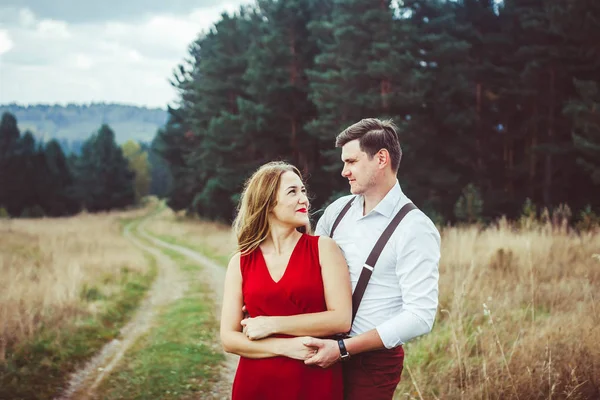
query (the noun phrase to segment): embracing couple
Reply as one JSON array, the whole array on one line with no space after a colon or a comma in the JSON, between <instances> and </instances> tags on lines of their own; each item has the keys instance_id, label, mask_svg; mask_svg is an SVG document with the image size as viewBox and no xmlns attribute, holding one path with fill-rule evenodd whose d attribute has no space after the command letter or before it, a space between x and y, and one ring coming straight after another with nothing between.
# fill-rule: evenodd
<instances>
[{"instance_id":1,"label":"embracing couple","mask_svg":"<svg viewBox=\"0 0 600 400\"><path fill-rule=\"evenodd\" d=\"M232 399L392 399L403 368L403 344L416 337L428 333L432 328L438 304L438 265L440 257L440 235L434 224L403 193L396 178L402 154L396 128L391 122L374 119L364 119L341 132L336 139L336 146L342 148L343 176L349 180L351 195L340 198L327 207L312 235L308 216L309 204L301 174L295 167L279 161L261 166L245 184L234 225L239 251L231 260L227 269L221 322L221 339L224 351L241 355L232 390Z\"/></svg>"}]
</instances>

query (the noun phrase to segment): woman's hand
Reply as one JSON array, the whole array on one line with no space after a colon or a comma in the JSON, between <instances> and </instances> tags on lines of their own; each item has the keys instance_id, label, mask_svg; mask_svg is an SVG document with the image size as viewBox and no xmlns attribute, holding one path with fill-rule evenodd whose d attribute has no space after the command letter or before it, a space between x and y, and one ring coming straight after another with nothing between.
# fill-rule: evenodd
<instances>
[{"instance_id":1,"label":"woman's hand","mask_svg":"<svg viewBox=\"0 0 600 400\"><path fill-rule=\"evenodd\" d=\"M278 353L286 357L298 360L304 361L312 357L317 353L318 349L315 347L309 347L304 343L309 343L311 337L293 337L295 338L283 339L281 347Z\"/></svg>"},{"instance_id":2,"label":"woman's hand","mask_svg":"<svg viewBox=\"0 0 600 400\"><path fill-rule=\"evenodd\" d=\"M269 336L276 333L276 325L274 317L259 316L254 318L247 318L242 320L241 324L243 327L243 331L250 340L258 340Z\"/></svg>"}]
</instances>

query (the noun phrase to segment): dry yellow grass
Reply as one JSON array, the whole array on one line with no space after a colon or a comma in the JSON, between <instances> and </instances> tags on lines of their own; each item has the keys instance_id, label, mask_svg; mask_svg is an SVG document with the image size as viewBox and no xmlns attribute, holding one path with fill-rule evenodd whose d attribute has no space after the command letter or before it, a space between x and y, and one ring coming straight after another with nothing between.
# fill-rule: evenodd
<instances>
[{"instance_id":1,"label":"dry yellow grass","mask_svg":"<svg viewBox=\"0 0 600 400\"><path fill-rule=\"evenodd\" d=\"M600 308L600 261L593 258L600 250L600 235L588 233L579 236L542 227L520 232L503 223L496 227L483 230L473 227L444 229L442 233L442 260L440 266L440 309L436 326L431 334L407 346L407 370L396 397L401 398L528 399L570 398L588 399L600 397Z\"/></svg>"},{"instance_id":2,"label":"dry yellow grass","mask_svg":"<svg viewBox=\"0 0 600 400\"><path fill-rule=\"evenodd\" d=\"M145 226L148 231L165 239L175 239L180 243L199 250L216 259L222 263L230 258L236 252L236 240L229 226L222 223L211 222L199 219L187 218L168 209L162 212L158 218L153 218Z\"/></svg>"},{"instance_id":3,"label":"dry yellow grass","mask_svg":"<svg viewBox=\"0 0 600 400\"><path fill-rule=\"evenodd\" d=\"M142 215L147 209L127 212L99 214L83 214L68 218L0 220L0 309L0 361L4 359L7 346L12 346L33 336L41 326L58 329L68 320L81 313L97 313L104 303L84 301L86 295L109 297L118 287L119 276L126 270L144 272L148 267L148 262L141 252L122 236L118 218L130 218Z\"/></svg>"},{"instance_id":4,"label":"dry yellow grass","mask_svg":"<svg viewBox=\"0 0 600 400\"><path fill-rule=\"evenodd\" d=\"M521 232L504 223L485 229L470 227L442 229L442 259L440 265L440 305L436 325L431 333L407 345L406 367L396 398L459 399L585 399L600 398L600 260L600 235L588 233L579 236L545 227L533 226ZM180 218L168 211L160 219L148 225L149 231L173 238L183 238L182 242L195 247L206 247L217 256L228 257L235 251L235 241L226 225Z\"/></svg>"}]
</instances>

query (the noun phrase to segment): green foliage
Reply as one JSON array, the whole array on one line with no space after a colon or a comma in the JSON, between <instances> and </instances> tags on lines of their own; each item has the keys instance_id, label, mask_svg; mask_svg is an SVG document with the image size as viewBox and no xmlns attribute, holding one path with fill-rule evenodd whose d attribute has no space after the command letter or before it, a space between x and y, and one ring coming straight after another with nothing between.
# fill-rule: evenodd
<instances>
[{"instance_id":1,"label":"green foliage","mask_svg":"<svg viewBox=\"0 0 600 400\"><path fill-rule=\"evenodd\" d=\"M10 217L9 213L8 212L5 207L0 207L0 219L5 219Z\"/></svg>"},{"instance_id":2,"label":"green foliage","mask_svg":"<svg viewBox=\"0 0 600 400\"><path fill-rule=\"evenodd\" d=\"M43 177L43 186L41 190L44 194L44 208L49 216L54 216L69 215L79 210L76 200L70 196L69 192L74 182L73 177L73 173L69 167L67 159L64 154L60 145L56 140L52 140L45 146L44 155L44 166L38 170L38 175Z\"/></svg>"},{"instance_id":3,"label":"green foliage","mask_svg":"<svg viewBox=\"0 0 600 400\"><path fill-rule=\"evenodd\" d=\"M72 195L82 207L91 212L104 211L116 208L124 208L135 203L135 193L134 184L135 174L131 171L121 148L116 144L114 131L107 125L102 125L100 129L84 143L81 156L73 160L74 184L72 188Z\"/></svg>"},{"instance_id":4,"label":"green foliage","mask_svg":"<svg viewBox=\"0 0 600 400\"><path fill-rule=\"evenodd\" d=\"M172 183L172 177L169 169L169 165L161 156L157 154L152 145L143 144L142 147L148 154L148 161L150 172L150 181L149 194L150 194L159 198L165 198Z\"/></svg>"},{"instance_id":5,"label":"green foliage","mask_svg":"<svg viewBox=\"0 0 600 400\"><path fill-rule=\"evenodd\" d=\"M521 214L519 220L519 226L523 229L527 230L538 224L537 206L534 204L530 198L526 198L522 208Z\"/></svg>"},{"instance_id":6,"label":"green foliage","mask_svg":"<svg viewBox=\"0 0 600 400\"><path fill-rule=\"evenodd\" d=\"M442 214L437 211L433 209L429 210L423 210L424 212L431 220L436 226L441 227L445 225L446 221L446 220Z\"/></svg>"},{"instance_id":7,"label":"green foliage","mask_svg":"<svg viewBox=\"0 0 600 400\"><path fill-rule=\"evenodd\" d=\"M522 215L524 218L531 219L535 219L537 216L537 208L530 198L526 198L522 208Z\"/></svg>"},{"instance_id":8,"label":"green foliage","mask_svg":"<svg viewBox=\"0 0 600 400\"><path fill-rule=\"evenodd\" d=\"M23 218L40 218L44 216L44 212L43 208L39 205L34 205L33 207L27 208L26 208L22 211L21 216Z\"/></svg>"},{"instance_id":9,"label":"green foliage","mask_svg":"<svg viewBox=\"0 0 600 400\"><path fill-rule=\"evenodd\" d=\"M579 231L595 231L600 230L600 215L599 215L593 211L590 205L587 205L584 209L580 211L579 219L575 226Z\"/></svg>"},{"instance_id":10,"label":"green foliage","mask_svg":"<svg viewBox=\"0 0 600 400\"><path fill-rule=\"evenodd\" d=\"M183 120L183 111L171 109L169 119L165 127L159 130L152 143L152 153L164 161L168 167L169 173L168 186L164 189L168 198L168 206L175 210L190 209L198 177L194 174L186 162L189 157L190 148L192 145L193 137L189 130L187 132Z\"/></svg>"},{"instance_id":11,"label":"green foliage","mask_svg":"<svg viewBox=\"0 0 600 400\"><path fill-rule=\"evenodd\" d=\"M104 299L105 297L100 290L96 286L88 287L87 284L82 288L80 297L85 300L89 302L92 302L98 300Z\"/></svg>"},{"instance_id":12,"label":"green foliage","mask_svg":"<svg viewBox=\"0 0 600 400\"><path fill-rule=\"evenodd\" d=\"M20 136L20 132L17 125L17 121L14 115L7 112L4 112L0 120L0 160L5 160L12 153L16 150L16 146Z\"/></svg>"},{"instance_id":13,"label":"green foliage","mask_svg":"<svg viewBox=\"0 0 600 400\"><path fill-rule=\"evenodd\" d=\"M122 145L123 155L128 161L130 169L135 173L135 202L139 203L141 199L149 194L151 177L150 174L150 169L147 152L143 150L139 143L138 143L131 140Z\"/></svg>"},{"instance_id":14,"label":"green foliage","mask_svg":"<svg viewBox=\"0 0 600 400\"><path fill-rule=\"evenodd\" d=\"M81 156L73 155L67 160L59 142L53 139L46 144L37 143L30 131L21 136L15 117L5 112L0 123L0 203L8 215L32 218L69 215L78 212L83 206L91 211L101 211L127 207L135 202L134 173L129 169L127 161L115 141L114 133L107 125L103 125L98 132L85 142ZM148 193L149 180L146 155L141 156L132 154L132 161L135 167L139 169L137 187L141 196Z\"/></svg>"},{"instance_id":15,"label":"green foliage","mask_svg":"<svg viewBox=\"0 0 600 400\"><path fill-rule=\"evenodd\" d=\"M454 211L456 218L460 221L471 223L477 222L481 220L483 208L483 201L479 191L476 186L472 184L468 184L462 191L461 195L455 204Z\"/></svg>"},{"instance_id":16,"label":"green foliage","mask_svg":"<svg viewBox=\"0 0 600 400\"><path fill-rule=\"evenodd\" d=\"M577 163L591 176L592 180L596 185L600 185L600 92L598 89L598 82L590 81L581 81L575 80L574 82L577 89L577 97L568 102L564 109L565 114L571 117L574 125L572 136L574 145L577 152Z\"/></svg>"},{"instance_id":17,"label":"green foliage","mask_svg":"<svg viewBox=\"0 0 600 400\"><path fill-rule=\"evenodd\" d=\"M169 206L212 219L231 220L243 182L259 164L282 158L295 164L307 175L313 208L318 210L349 190L341 174L340 150L334 147L334 138L343 128L366 117L394 118L404 153L398 174L405 192L418 204L451 222L456 221L455 206L465 187L472 182L486 207L477 218L495 219L503 215L518 219L525 198L549 211L564 203L578 210L589 204L592 210L600 210L600 198L591 189L600 183L599 53L596 39L600 34L600 3L589 0L502 0L445 1L441 0L367 1L264 0L225 15L207 32L202 34L189 46L189 54L171 79L180 96L177 107L169 109L167 124L158 131L149 150L151 193L167 197ZM14 118L3 118L0 145L0 183L28 202L20 204L0 192L0 202L11 215L20 215L23 209L39 203L49 215L71 212L72 204L61 209L56 204L68 204L68 198L85 207L98 195L91 183L98 178L88 162L71 162L72 177L76 181L66 193L51 189L44 183L62 181L37 175L44 160L31 135L20 135ZM140 117L135 109L92 104L84 111L111 123L123 143L133 129L120 127ZM76 107L38 107L31 112L61 114L50 119L62 126L76 114ZM62 194L53 198L51 208L40 200L45 192ZM89 143L80 149L86 160L96 151ZM36 185L23 185L14 171ZM146 191L136 179L137 197ZM79 127L79 134L92 131L91 126ZM458 213L468 220L475 217Z\"/></svg>"},{"instance_id":18,"label":"green foliage","mask_svg":"<svg viewBox=\"0 0 600 400\"><path fill-rule=\"evenodd\" d=\"M348 191L347 183L340 176L339 149L334 149L334 138L343 128L365 117L393 118L398 126L404 154L399 173L404 189L415 202L439 214L440 220L455 220L455 200L464 196L460 190L472 182L486 206L480 215L460 214L464 219L519 217L519 207L526 198L551 210L556 204L567 203L577 208L587 204L600 208L600 200L585 189L596 175L579 165L593 165L596 140L589 127L594 123L596 98L576 89L575 80L598 82L597 67L600 62L593 39L600 31L594 21L600 17L600 9L586 0L563 3L552 0L495 2L482 0L460 2L411 0L396 2L294 0L286 2L266 0L232 14L223 15L210 32L199 37L190 47L190 63L181 66L173 81L182 95L179 109L170 111L172 121L155 138L157 152L169 163L172 180L168 205L214 219L230 219L243 181L260 163L283 158L306 170L315 210ZM562 110L569 101L579 107L577 115ZM571 131L586 141L571 138ZM583 27L573 21L584 21Z\"/></svg>"}]
</instances>

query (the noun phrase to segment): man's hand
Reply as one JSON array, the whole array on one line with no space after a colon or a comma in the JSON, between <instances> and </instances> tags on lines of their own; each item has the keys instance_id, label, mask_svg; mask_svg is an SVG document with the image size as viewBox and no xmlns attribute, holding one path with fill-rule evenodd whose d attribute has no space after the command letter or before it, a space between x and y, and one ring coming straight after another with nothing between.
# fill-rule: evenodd
<instances>
[{"instance_id":1,"label":"man's hand","mask_svg":"<svg viewBox=\"0 0 600 400\"><path fill-rule=\"evenodd\" d=\"M317 365L323 368L327 368L334 364L341 359L338 343L334 340L327 339L307 338L303 342L305 346L317 349L317 353L305 361L305 364L310 365Z\"/></svg>"},{"instance_id":2,"label":"man's hand","mask_svg":"<svg viewBox=\"0 0 600 400\"><path fill-rule=\"evenodd\" d=\"M281 339L281 344L276 351L281 355L290 358L302 361L305 361L317 353L317 348L309 347L305 343L312 338L308 337L295 337L291 338Z\"/></svg>"},{"instance_id":3,"label":"man's hand","mask_svg":"<svg viewBox=\"0 0 600 400\"><path fill-rule=\"evenodd\" d=\"M259 316L254 318L247 318L242 320L241 324L243 327L243 333L251 340L258 340L269 336L276 333L276 327L274 319L271 317Z\"/></svg>"},{"instance_id":4,"label":"man's hand","mask_svg":"<svg viewBox=\"0 0 600 400\"><path fill-rule=\"evenodd\" d=\"M243 319L245 319L250 318L249 313L248 315L247 309L245 305L243 305L242 310L243 315ZM243 333L246 334L246 328L247 327L243 326Z\"/></svg>"}]
</instances>

